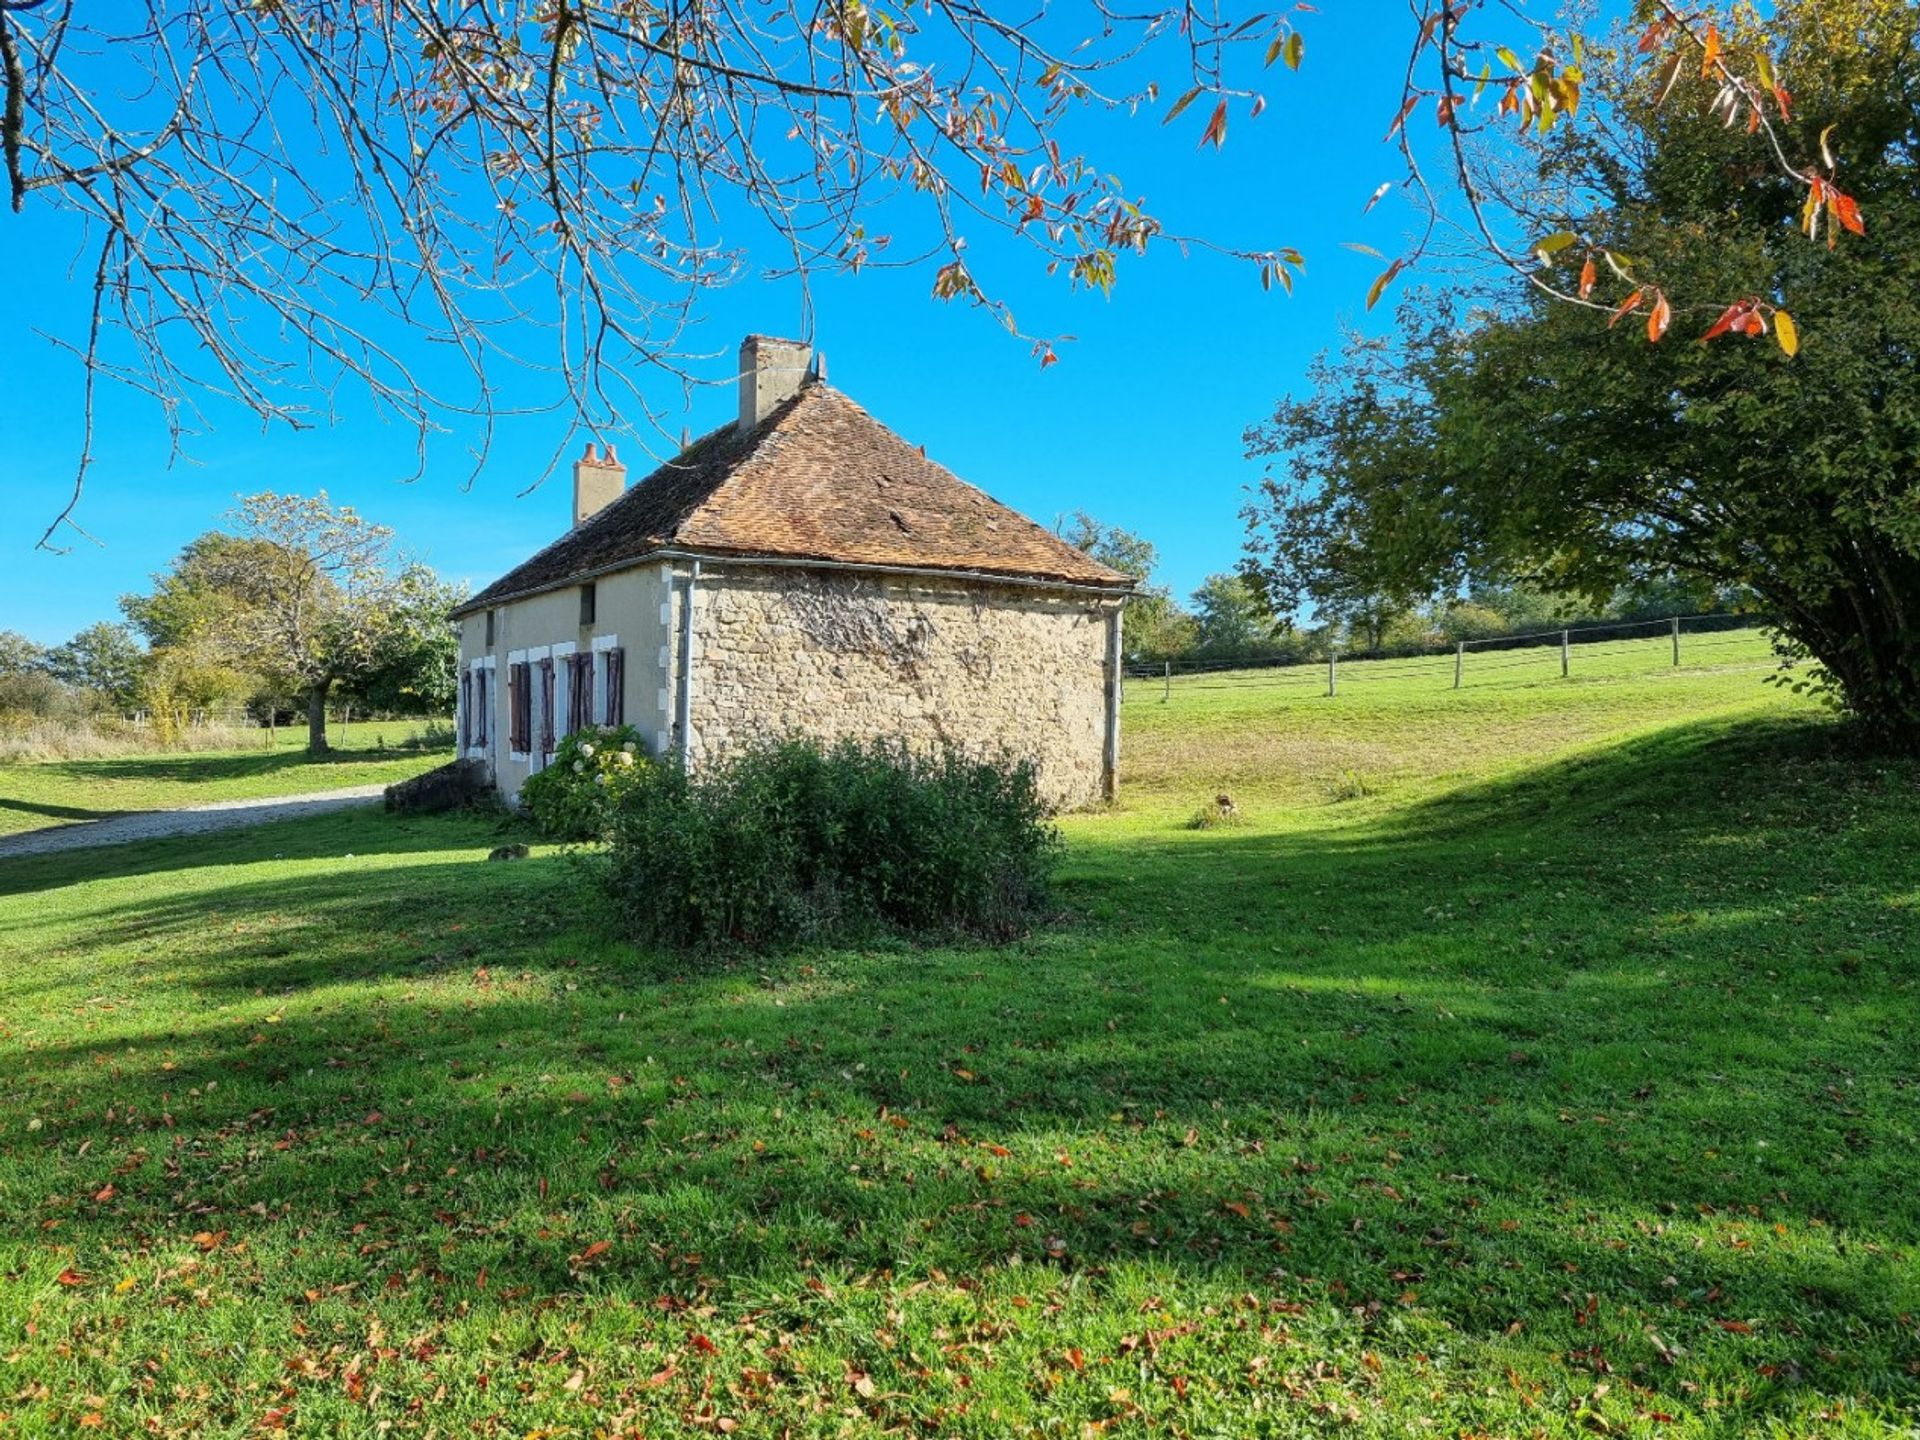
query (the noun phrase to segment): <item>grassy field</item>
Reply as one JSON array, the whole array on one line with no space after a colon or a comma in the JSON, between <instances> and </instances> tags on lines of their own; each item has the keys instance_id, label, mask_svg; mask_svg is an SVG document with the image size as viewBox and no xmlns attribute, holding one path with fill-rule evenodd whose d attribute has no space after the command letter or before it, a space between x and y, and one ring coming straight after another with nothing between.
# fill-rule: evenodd
<instances>
[{"instance_id":1,"label":"grassy field","mask_svg":"<svg viewBox=\"0 0 1920 1440\"><path fill-rule=\"evenodd\" d=\"M269 748L264 731L259 745L223 752L163 753L102 758L0 763L0 835L106 817L134 811L284 795L405 779L450 758L450 751L395 749L412 741L424 727L417 721L362 721L350 726L344 739L334 728L335 751L320 760L307 755L305 728L282 728Z\"/></svg>"},{"instance_id":2,"label":"grassy field","mask_svg":"<svg viewBox=\"0 0 1920 1440\"><path fill-rule=\"evenodd\" d=\"M0 1368L0 1430L9 1433L524 1435L1855 1435L1909 1433L1920 1410L1920 1045L1913 1028L1920 935L1920 765L1848 757L1820 713L1742 672L1686 672L1441 692L1403 677L1326 699L1251 688L1128 701L1128 805L1068 822L1062 922L1006 949L830 951L695 972L620 944L568 856L485 864L499 832L481 821L358 814L0 867ZM1225 786L1247 823L1201 832L1185 820Z\"/></svg>"}]
</instances>

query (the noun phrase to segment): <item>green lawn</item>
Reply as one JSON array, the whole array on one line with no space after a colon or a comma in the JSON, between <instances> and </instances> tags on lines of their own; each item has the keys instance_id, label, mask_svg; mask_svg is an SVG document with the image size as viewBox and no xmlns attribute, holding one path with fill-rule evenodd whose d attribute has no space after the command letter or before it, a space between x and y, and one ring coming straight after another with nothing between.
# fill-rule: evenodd
<instances>
[{"instance_id":1,"label":"green lawn","mask_svg":"<svg viewBox=\"0 0 1920 1440\"><path fill-rule=\"evenodd\" d=\"M1327 699L1248 689L1129 698L1127 807L1069 821L1061 923L1006 949L832 951L691 972L610 937L571 859L485 864L490 824L361 814L0 866L0 1422L3 1433L594 1435L1847 1435L1909 1433L1920 1408L1920 995L1920 764L1848 758L1814 707L1758 685L1758 672L1684 673L1446 691L1401 677ZM1195 832L1184 820L1224 785L1248 813L1243 827Z\"/></svg>"},{"instance_id":2,"label":"green lawn","mask_svg":"<svg viewBox=\"0 0 1920 1440\"><path fill-rule=\"evenodd\" d=\"M281 729L270 749L263 731L260 745L233 751L171 752L115 757L0 764L0 835L144 810L301 793L405 779L451 758L445 750L398 750L422 730L417 721L363 721L352 724L343 740L335 726L335 751L318 760L307 755L305 729Z\"/></svg>"}]
</instances>

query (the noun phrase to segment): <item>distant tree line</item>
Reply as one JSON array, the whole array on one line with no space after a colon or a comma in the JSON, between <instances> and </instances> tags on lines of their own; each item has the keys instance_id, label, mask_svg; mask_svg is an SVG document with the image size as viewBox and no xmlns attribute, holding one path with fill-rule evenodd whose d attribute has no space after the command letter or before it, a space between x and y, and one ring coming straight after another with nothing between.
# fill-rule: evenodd
<instances>
[{"instance_id":1,"label":"distant tree line","mask_svg":"<svg viewBox=\"0 0 1920 1440\"><path fill-rule=\"evenodd\" d=\"M74 719L144 710L163 734L196 712L244 711L261 723L292 713L307 723L310 750L325 751L327 704L341 702L388 713L445 714L454 706L458 643L447 613L466 593L400 553L392 531L326 499L265 493L242 497L226 529L210 530L189 543L146 593L121 597L122 623L94 623L63 644L45 648L15 631L0 631L0 714Z\"/></svg>"},{"instance_id":2,"label":"distant tree line","mask_svg":"<svg viewBox=\"0 0 1920 1440\"><path fill-rule=\"evenodd\" d=\"M1470 582L1455 594L1400 601L1367 585L1365 569L1344 570L1325 562L1325 549L1316 549L1313 565L1292 589L1273 584L1273 565L1253 563L1207 576L1183 602L1156 580L1158 548L1144 537L1080 512L1063 525L1062 535L1078 548L1139 581L1123 627L1124 647L1129 664L1271 658L1323 661L1332 650L1345 655L1395 656L1431 652L1454 644L1591 624L1653 620L1681 614L1730 614L1756 608L1752 592L1675 575L1651 577L1620 588L1602 605L1519 581Z\"/></svg>"}]
</instances>

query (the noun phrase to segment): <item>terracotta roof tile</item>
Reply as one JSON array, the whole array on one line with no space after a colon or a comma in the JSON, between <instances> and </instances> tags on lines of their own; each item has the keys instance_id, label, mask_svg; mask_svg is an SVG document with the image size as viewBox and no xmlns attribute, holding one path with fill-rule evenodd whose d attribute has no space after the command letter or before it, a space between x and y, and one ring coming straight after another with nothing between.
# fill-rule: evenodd
<instances>
[{"instance_id":1,"label":"terracotta roof tile","mask_svg":"<svg viewBox=\"0 0 1920 1440\"><path fill-rule=\"evenodd\" d=\"M1125 588L1131 579L1085 555L1032 521L962 481L824 382L811 381L749 434L729 424L700 439L587 521L479 592L457 614L632 564L661 549L685 549L725 556L776 558L964 571Z\"/></svg>"}]
</instances>

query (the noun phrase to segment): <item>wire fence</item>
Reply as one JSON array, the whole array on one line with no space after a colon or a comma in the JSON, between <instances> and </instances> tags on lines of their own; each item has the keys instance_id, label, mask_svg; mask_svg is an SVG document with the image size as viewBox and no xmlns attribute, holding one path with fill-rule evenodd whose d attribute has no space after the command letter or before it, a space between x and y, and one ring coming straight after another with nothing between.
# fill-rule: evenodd
<instances>
[{"instance_id":1,"label":"wire fence","mask_svg":"<svg viewBox=\"0 0 1920 1440\"><path fill-rule=\"evenodd\" d=\"M1595 674L1621 675L1676 668L1713 669L1772 663L1766 616L1714 614L1602 623L1521 634L1461 640L1444 649L1392 654L1333 651L1321 658L1294 654L1166 661L1129 665L1125 670L1124 700L1170 699L1175 690L1279 690L1338 697L1343 687L1385 681L1432 681L1435 688L1457 689L1496 683L1531 684L1545 678Z\"/></svg>"},{"instance_id":2,"label":"wire fence","mask_svg":"<svg viewBox=\"0 0 1920 1440\"><path fill-rule=\"evenodd\" d=\"M281 708L275 712L237 706L186 708L172 715L173 722L182 728L302 728L308 723L305 706ZM431 717L344 705L326 706L325 714L328 726L377 721L420 721ZM145 724L154 720L154 711L136 708L121 717L130 723Z\"/></svg>"}]
</instances>

